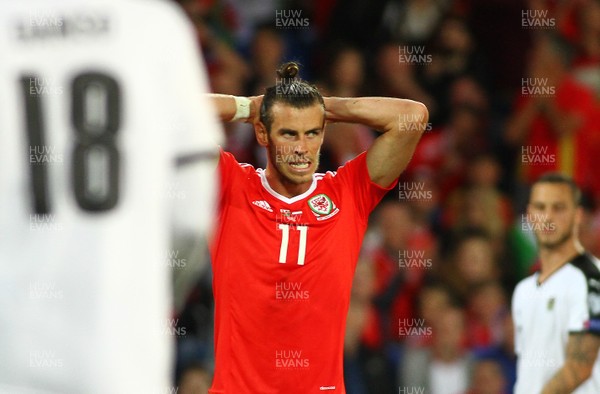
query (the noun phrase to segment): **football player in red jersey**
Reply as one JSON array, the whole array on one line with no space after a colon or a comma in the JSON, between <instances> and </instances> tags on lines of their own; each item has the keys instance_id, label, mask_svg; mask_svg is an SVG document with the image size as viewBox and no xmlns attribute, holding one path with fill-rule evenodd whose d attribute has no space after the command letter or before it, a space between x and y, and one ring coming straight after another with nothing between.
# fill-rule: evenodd
<instances>
[{"instance_id":1,"label":"football player in red jersey","mask_svg":"<svg viewBox=\"0 0 600 394\"><path fill-rule=\"evenodd\" d=\"M423 104L409 100L379 97L347 98L322 97L315 87L297 78L297 63L287 63L280 68L276 85L267 89L264 96L247 98L222 95L212 97L222 121L245 121L253 124L258 142L268 150L267 169L255 169L250 165L238 163L232 155L222 151L219 160L220 188L218 220L211 248L215 302L215 377L210 393L276 393L345 392L342 365L345 322L353 276L369 214L385 194L395 186L398 178L408 163L428 121L428 111ZM318 174L319 154L328 121L358 123L382 132L370 148L334 172Z\"/></svg>"}]
</instances>

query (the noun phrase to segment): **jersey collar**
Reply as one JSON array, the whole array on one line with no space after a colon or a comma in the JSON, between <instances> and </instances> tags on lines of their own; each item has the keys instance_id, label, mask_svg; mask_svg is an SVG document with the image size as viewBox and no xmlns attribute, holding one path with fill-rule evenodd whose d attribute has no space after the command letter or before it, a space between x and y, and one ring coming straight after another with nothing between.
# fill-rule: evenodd
<instances>
[{"instance_id":1,"label":"jersey collar","mask_svg":"<svg viewBox=\"0 0 600 394\"><path fill-rule=\"evenodd\" d=\"M292 204L301 200L307 197L314 192L317 186L316 174L313 174L312 178L312 182L308 190L301 194L290 198L284 196L273 190L269 184L266 178L265 169L258 169L257 172L260 178L262 185L269 194L281 201L287 204Z\"/></svg>"}]
</instances>

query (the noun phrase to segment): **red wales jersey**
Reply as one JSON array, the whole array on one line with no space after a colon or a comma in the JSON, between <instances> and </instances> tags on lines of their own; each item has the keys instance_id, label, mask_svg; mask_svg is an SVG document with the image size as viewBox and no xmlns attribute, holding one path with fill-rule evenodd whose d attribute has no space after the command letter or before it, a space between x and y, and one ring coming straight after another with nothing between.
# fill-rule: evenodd
<instances>
[{"instance_id":1,"label":"red wales jersey","mask_svg":"<svg viewBox=\"0 0 600 394\"><path fill-rule=\"evenodd\" d=\"M368 174L365 152L333 172L314 175L310 188L303 194L288 199L270 188L264 170L238 163L230 153L222 152L219 163L221 182L219 220L211 250L214 277L213 286L216 307L215 320L215 339L216 369L211 393L243 394L248 393L344 393L343 368L343 342L353 276L369 214L387 191L394 187L395 182L386 189L372 182Z\"/></svg>"}]
</instances>

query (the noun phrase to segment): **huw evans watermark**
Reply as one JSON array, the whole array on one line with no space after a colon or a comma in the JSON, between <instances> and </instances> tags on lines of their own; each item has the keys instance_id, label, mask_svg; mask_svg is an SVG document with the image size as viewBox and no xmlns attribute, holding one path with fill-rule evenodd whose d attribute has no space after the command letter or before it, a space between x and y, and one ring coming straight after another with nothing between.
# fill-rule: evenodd
<instances>
[{"instance_id":1,"label":"huw evans watermark","mask_svg":"<svg viewBox=\"0 0 600 394\"><path fill-rule=\"evenodd\" d=\"M398 185L399 196L399 200L410 201L428 201L432 199L433 195L432 190L427 190L425 186L425 182L418 181L418 182L413 181L411 182L407 181L405 182L399 182Z\"/></svg>"},{"instance_id":2,"label":"huw evans watermark","mask_svg":"<svg viewBox=\"0 0 600 394\"><path fill-rule=\"evenodd\" d=\"M521 78L521 92L522 96L545 97L554 97L556 92L556 87L549 84L549 78L540 78L536 77L534 78Z\"/></svg>"},{"instance_id":3,"label":"huw evans watermark","mask_svg":"<svg viewBox=\"0 0 600 394\"><path fill-rule=\"evenodd\" d=\"M308 358L304 356L302 350L275 350L275 367L279 369L305 369L310 367L310 362Z\"/></svg>"},{"instance_id":4,"label":"huw evans watermark","mask_svg":"<svg viewBox=\"0 0 600 394\"><path fill-rule=\"evenodd\" d=\"M399 268L424 268L428 269L432 267L432 259L425 257L425 250L399 250Z\"/></svg>"},{"instance_id":5,"label":"huw evans watermark","mask_svg":"<svg viewBox=\"0 0 600 394\"><path fill-rule=\"evenodd\" d=\"M523 28L530 29L554 29L556 26L556 19L550 16L549 10L530 10L526 9L521 11L521 24Z\"/></svg>"},{"instance_id":6,"label":"huw evans watermark","mask_svg":"<svg viewBox=\"0 0 600 394\"><path fill-rule=\"evenodd\" d=\"M432 55L427 53L424 45L401 45L398 47L399 59L399 63L404 63L416 65L429 65L432 61Z\"/></svg>"},{"instance_id":7,"label":"huw evans watermark","mask_svg":"<svg viewBox=\"0 0 600 394\"><path fill-rule=\"evenodd\" d=\"M309 28L310 23L309 18L303 15L303 10L297 9L290 10L275 10L275 24L276 28L285 29L302 29Z\"/></svg>"},{"instance_id":8,"label":"huw evans watermark","mask_svg":"<svg viewBox=\"0 0 600 394\"><path fill-rule=\"evenodd\" d=\"M425 319L419 318L407 318L405 319L399 319L398 322L399 329L398 334L400 337L413 336L432 336L432 327L425 325Z\"/></svg>"},{"instance_id":9,"label":"huw evans watermark","mask_svg":"<svg viewBox=\"0 0 600 394\"><path fill-rule=\"evenodd\" d=\"M548 166L556 164L556 155L553 153L549 153L549 149L548 146L521 146L521 163L531 166Z\"/></svg>"},{"instance_id":10,"label":"huw evans watermark","mask_svg":"<svg viewBox=\"0 0 600 394\"><path fill-rule=\"evenodd\" d=\"M280 282L276 282L275 287L275 300L308 300L310 297L309 291L305 289L304 290L301 282L293 282L284 281Z\"/></svg>"},{"instance_id":11,"label":"huw evans watermark","mask_svg":"<svg viewBox=\"0 0 600 394\"><path fill-rule=\"evenodd\" d=\"M401 132L428 132L432 131L432 122L425 122L425 114L416 114L412 113L410 114L400 114L398 117L398 130Z\"/></svg>"},{"instance_id":12,"label":"huw evans watermark","mask_svg":"<svg viewBox=\"0 0 600 394\"><path fill-rule=\"evenodd\" d=\"M556 229L556 224L549 221L549 216L546 214L530 213L532 214L521 214L521 230L524 232L547 233L553 233Z\"/></svg>"}]
</instances>

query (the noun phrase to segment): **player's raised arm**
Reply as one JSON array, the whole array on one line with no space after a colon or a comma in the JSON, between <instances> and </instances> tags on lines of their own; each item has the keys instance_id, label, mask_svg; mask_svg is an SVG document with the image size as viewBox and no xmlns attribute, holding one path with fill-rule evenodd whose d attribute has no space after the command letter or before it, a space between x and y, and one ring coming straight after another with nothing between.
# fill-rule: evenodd
<instances>
[{"instance_id":1,"label":"player's raised arm","mask_svg":"<svg viewBox=\"0 0 600 394\"><path fill-rule=\"evenodd\" d=\"M600 337L591 333L573 333L569 335L566 351L566 359L563 365L546 384L542 392L544 394L571 393L584 382L591 377L593 368L597 357L600 346Z\"/></svg>"},{"instance_id":2,"label":"player's raised arm","mask_svg":"<svg viewBox=\"0 0 600 394\"><path fill-rule=\"evenodd\" d=\"M421 103L410 100L380 97L346 98L324 98L326 110L326 121L338 122L361 123L382 133L368 150L367 157L367 165L371 180L382 187L387 187L400 175L407 165L421 136L426 129L429 115L426 107Z\"/></svg>"},{"instance_id":3,"label":"player's raised arm","mask_svg":"<svg viewBox=\"0 0 600 394\"><path fill-rule=\"evenodd\" d=\"M221 121L227 122L232 121L239 121L251 123L258 121L260 106L263 96L242 97L223 94L209 94L213 104Z\"/></svg>"}]
</instances>

